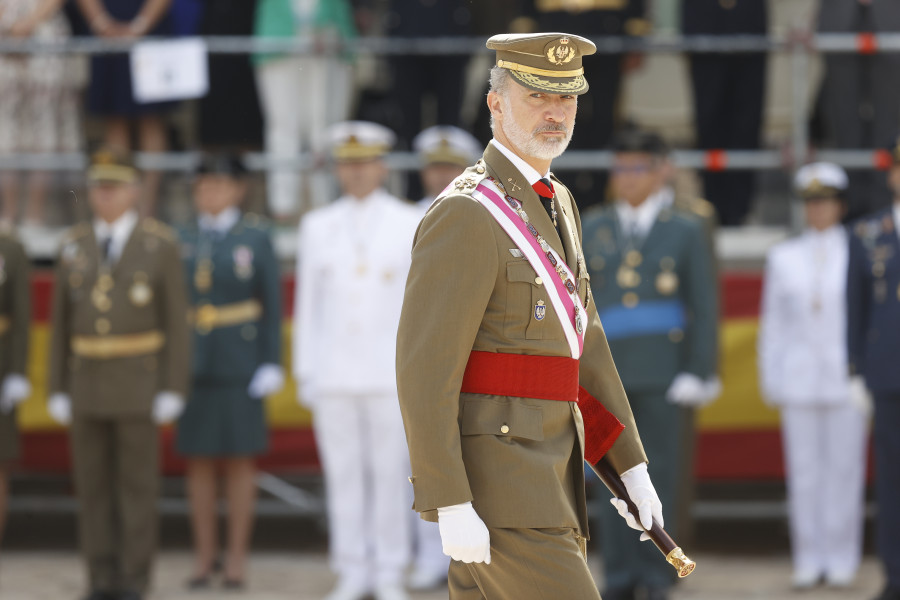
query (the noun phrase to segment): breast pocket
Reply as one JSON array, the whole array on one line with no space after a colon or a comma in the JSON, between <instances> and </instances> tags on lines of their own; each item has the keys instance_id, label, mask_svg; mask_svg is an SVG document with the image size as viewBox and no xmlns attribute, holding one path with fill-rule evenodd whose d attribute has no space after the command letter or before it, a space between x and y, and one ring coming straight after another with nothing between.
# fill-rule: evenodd
<instances>
[{"instance_id":1,"label":"breast pocket","mask_svg":"<svg viewBox=\"0 0 900 600\"><path fill-rule=\"evenodd\" d=\"M507 262L507 293L506 314L504 324L504 335L511 339L558 339L563 335L549 301L549 296L542 280L527 261Z\"/></svg>"},{"instance_id":2,"label":"breast pocket","mask_svg":"<svg viewBox=\"0 0 900 600\"><path fill-rule=\"evenodd\" d=\"M528 406L517 402L492 399L480 399L466 400L464 404L461 427L462 436L489 435L511 438L521 438L536 441L543 441L543 413L540 407Z\"/></svg>"}]
</instances>

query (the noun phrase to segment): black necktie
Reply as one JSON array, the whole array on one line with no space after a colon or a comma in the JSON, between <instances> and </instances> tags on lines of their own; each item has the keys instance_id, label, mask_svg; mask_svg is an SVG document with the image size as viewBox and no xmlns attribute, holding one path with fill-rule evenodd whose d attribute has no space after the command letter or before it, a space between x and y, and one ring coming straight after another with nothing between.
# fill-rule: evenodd
<instances>
[{"instance_id":1,"label":"black necktie","mask_svg":"<svg viewBox=\"0 0 900 600\"><path fill-rule=\"evenodd\" d=\"M111 236L105 236L100 242L100 249L103 262L109 262L110 256L110 249L112 240Z\"/></svg>"}]
</instances>

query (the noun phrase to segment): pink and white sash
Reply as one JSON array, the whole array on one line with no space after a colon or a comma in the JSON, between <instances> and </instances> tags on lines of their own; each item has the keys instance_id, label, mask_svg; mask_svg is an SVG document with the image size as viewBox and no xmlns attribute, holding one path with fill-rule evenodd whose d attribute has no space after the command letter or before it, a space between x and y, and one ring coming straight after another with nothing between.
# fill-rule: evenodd
<instances>
[{"instance_id":1,"label":"pink and white sash","mask_svg":"<svg viewBox=\"0 0 900 600\"><path fill-rule=\"evenodd\" d=\"M577 279L560 256L543 238L530 222L521 202L505 194L489 177L481 181L471 196L487 209L522 252L534 270L540 277L561 324L570 348L572 358L578 359L583 351L584 337L587 315L578 295L575 283Z\"/></svg>"}]
</instances>

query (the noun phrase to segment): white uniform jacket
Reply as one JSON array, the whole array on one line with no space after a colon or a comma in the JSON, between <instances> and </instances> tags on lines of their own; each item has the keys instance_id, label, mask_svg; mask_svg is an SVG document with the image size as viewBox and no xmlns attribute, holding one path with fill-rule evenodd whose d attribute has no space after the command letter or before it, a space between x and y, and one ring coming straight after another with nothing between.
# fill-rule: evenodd
<instances>
[{"instance_id":1,"label":"white uniform jacket","mask_svg":"<svg viewBox=\"0 0 900 600\"><path fill-rule=\"evenodd\" d=\"M396 394L395 364L396 336L410 261L413 236L421 218L421 210L400 200L381 189L362 200L344 196L331 205L307 213L301 224L298 250L293 347L293 374L299 383L304 402L313 404L320 395Z\"/></svg>"},{"instance_id":2,"label":"white uniform jacket","mask_svg":"<svg viewBox=\"0 0 900 600\"><path fill-rule=\"evenodd\" d=\"M848 256L848 237L843 227L836 226L822 232L808 230L799 237L780 243L768 252L760 319L758 346L761 387L767 401L775 405L809 406L849 402L849 396L846 342L846 280Z\"/></svg>"}]
</instances>

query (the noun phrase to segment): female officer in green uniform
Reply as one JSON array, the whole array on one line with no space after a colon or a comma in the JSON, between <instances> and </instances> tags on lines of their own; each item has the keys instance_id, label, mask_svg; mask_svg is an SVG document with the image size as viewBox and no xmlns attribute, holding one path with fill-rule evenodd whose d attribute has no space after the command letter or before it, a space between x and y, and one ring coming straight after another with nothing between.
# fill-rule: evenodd
<instances>
[{"instance_id":1,"label":"female officer in green uniform","mask_svg":"<svg viewBox=\"0 0 900 600\"><path fill-rule=\"evenodd\" d=\"M281 316L279 267L268 236L257 215L241 215L238 206L246 194L245 170L237 157L222 155L205 158L200 167L194 190L198 221L181 232L183 255L193 307L193 373L190 399L178 425L177 448L188 460L187 474L195 552L194 574L188 585L192 588L208 587L217 551L216 512L218 470L224 471L225 494L228 504L228 535L224 577L226 587L239 588L243 585L247 548L252 527L255 496L255 457L266 450L267 442L263 397L278 391L285 381L280 362L280 332Z\"/></svg>"}]
</instances>

